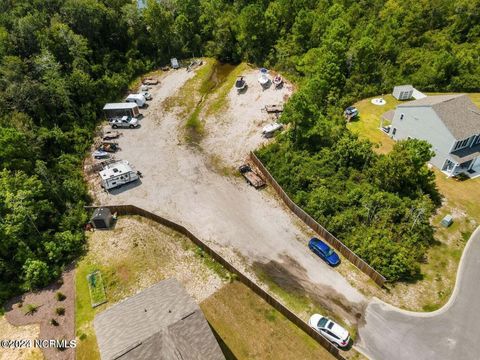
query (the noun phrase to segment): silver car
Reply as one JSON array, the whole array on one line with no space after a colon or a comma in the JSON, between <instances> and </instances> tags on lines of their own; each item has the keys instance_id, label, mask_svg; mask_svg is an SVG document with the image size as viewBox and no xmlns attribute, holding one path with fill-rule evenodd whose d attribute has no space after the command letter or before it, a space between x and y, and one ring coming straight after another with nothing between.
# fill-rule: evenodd
<instances>
[{"instance_id":1,"label":"silver car","mask_svg":"<svg viewBox=\"0 0 480 360\"><path fill-rule=\"evenodd\" d=\"M128 116L124 116L120 118L115 118L110 120L110 124L113 129L122 128L134 128L138 126L139 125L138 120L137 118L133 118Z\"/></svg>"}]
</instances>

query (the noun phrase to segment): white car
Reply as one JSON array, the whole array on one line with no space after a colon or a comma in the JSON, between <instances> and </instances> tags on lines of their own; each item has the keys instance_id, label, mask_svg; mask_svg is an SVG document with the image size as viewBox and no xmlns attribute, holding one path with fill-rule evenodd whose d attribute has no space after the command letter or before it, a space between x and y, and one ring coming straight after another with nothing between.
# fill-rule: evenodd
<instances>
[{"instance_id":1,"label":"white car","mask_svg":"<svg viewBox=\"0 0 480 360\"><path fill-rule=\"evenodd\" d=\"M138 119L127 116L124 116L120 118L116 118L109 120L110 124L113 129L122 128L134 128L138 126Z\"/></svg>"},{"instance_id":2,"label":"white car","mask_svg":"<svg viewBox=\"0 0 480 360\"><path fill-rule=\"evenodd\" d=\"M271 124L265 126L262 131L262 135L267 138L268 138L272 137L275 132L282 129L283 128L283 124L275 122Z\"/></svg>"},{"instance_id":3,"label":"white car","mask_svg":"<svg viewBox=\"0 0 480 360\"><path fill-rule=\"evenodd\" d=\"M319 314L313 314L310 318L308 323L311 327L333 343L341 347L346 347L350 341L350 337L348 331L330 319Z\"/></svg>"},{"instance_id":4,"label":"white car","mask_svg":"<svg viewBox=\"0 0 480 360\"><path fill-rule=\"evenodd\" d=\"M152 95L149 92L145 91L141 91L137 94L143 95L143 96L146 100L150 100L152 99Z\"/></svg>"}]
</instances>

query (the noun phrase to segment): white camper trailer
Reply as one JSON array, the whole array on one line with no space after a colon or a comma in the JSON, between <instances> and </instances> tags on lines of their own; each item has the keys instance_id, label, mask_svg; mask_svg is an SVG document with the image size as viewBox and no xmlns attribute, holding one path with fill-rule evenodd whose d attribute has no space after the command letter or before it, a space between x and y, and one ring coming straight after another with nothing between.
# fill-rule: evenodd
<instances>
[{"instance_id":1,"label":"white camper trailer","mask_svg":"<svg viewBox=\"0 0 480 360\"><path fill-rule=\"evenodd\" d=\"M146 104L146 100L144 96L141 94L129 94L125 100L127 102L135 103L139 106L137 107L142 107Z\"/></svg>"},{"instance_id":2,"label":"white camper trailer","mask_svg":"<svg viewBox=\"0 0 480 360\"><path fill-rule=\"evenodd\" d=\"M127 160L123 160L110 164L106 165L103 170L99 172L101 179L101 186L106 190L113 189L137 180L139 179L139 174L133 170Z\"/></svg>"}]
</instances>

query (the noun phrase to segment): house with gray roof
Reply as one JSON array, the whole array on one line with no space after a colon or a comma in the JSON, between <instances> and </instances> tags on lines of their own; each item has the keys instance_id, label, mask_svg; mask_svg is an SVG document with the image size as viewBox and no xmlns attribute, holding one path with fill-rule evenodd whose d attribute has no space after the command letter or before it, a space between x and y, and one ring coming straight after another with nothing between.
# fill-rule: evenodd
<instances>
[{"instance_id":1,"label":"house with gray roof","mask_svg":"<svg viewBox=\"0 0 480 360\"><path fill-rule=\"evenodd\" d=\"M464 94L456 94L454 95L446 95L430 96L398 105L393 115L390 132L393 139L398 140L413 138L429 141L435 154L430 162L449 176L454 176L460 173L467 173L472 177L480 174L480 109ZM383 118L388 118L386 113Z\"/></svg>"},{"instance_id":2,"label":"house with gray roof","mask_svg":"<svg viewBox=\"0 0 480 360\"><path fill-rule=\"evenodd\" d=\"M189 295L179 282L174 279L168 279L158 283L96 315L94 321L94 326L102 360L129 360L138 359L147 360L151 359L172 360L226 360L200 308Z\"/></svg>"}]
</instances>

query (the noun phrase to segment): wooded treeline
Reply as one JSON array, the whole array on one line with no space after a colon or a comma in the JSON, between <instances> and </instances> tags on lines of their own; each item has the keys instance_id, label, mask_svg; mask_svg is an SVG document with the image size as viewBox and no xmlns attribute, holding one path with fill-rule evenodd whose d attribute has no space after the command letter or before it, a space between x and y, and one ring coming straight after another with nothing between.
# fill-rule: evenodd
<instances>
[{"instance_id":1,"label":"wooded treeline","mask_svg":"<svg viewBox=\"0 0 480 360\"><path fill-rule=\"evenodd\" d=\"M389 91L394 84L411 83L422 89L440 91L479 91L480 0L387 1L383 0L278 0L274 1L220 0L148 0L146 9L139 9L136 2L122 0L1 0L0 22L0 300L15 292L44 285L57 276L61 269L81 252L84 242L82 227L88 217L82 207L89 201L81 172L81 166L104 103L120 98L133 78L166 63L172 55L181 58L204 55L231 62L248 61L282 70L297 80L301 88L286 109L283 121L293 123L293 130L261 154L272 172L299 203L390 279L406 278L418 274L417 262L432 239L428 218L434 208L432 176L421 164L430 156L428 146L417 142L401 144L388 157L372 154L370 144L350 134L339 115L342 107L361 97Z\"/></svg>"}]
</instances>

